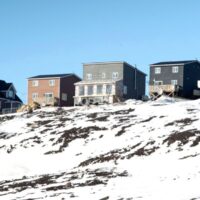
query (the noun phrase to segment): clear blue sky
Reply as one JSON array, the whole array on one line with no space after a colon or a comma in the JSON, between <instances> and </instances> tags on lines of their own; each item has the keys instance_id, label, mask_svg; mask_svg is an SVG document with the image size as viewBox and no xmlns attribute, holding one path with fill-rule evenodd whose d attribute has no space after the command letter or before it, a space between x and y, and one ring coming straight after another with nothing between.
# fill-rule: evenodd
<instances>
[{"instance_id":1,"label":"clear blue sky","mask_svg":"<svg viewBox=\"0 0 200 200\"><path fill-rule=\"evenodd\" d=\"M0 78L14 83L21 98L26 102L27 88L27 82L26 78L35 75L57 73L76 73L82 77L82 62L105 61L126 61L131 64L136 64L142 70L148 74L149 70L149 64L160 61L175 60L200 59L200 0L0 0L0 70L1 68Z\"/></svg>"}]
</instances>

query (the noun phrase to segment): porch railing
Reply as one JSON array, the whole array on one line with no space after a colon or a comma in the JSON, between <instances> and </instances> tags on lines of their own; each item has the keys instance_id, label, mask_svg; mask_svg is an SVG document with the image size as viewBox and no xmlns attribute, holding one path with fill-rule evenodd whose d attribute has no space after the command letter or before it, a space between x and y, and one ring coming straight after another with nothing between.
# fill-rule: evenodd
<instances>
[{"instance_id":1,"label":"porch railing","mask_svg":"<svg viewBox=\"0 0 200 200\"><path fill-rule=\"evenodd\" d=\"M6 108L2 109L2 114L6 114L13 113L17 112L18 108L18 107L14 108Z\"/></svg>"},{"instance_id":2,"label":"porch railing","mask_svg":"<svg viewBox=\"0 0 200 200\"><path fill-rule=\"evenodd\" d=\"M155 93L162 94L164 92L169 92L170 93L175 91L176 90L176 86L174 85L150 85L149 88L149 92L151 93Z\"/></svg>"},{"instance_id":3,"label":"porch railing","mask_svg":"<svg viewBox=\"0 0 200 200\"><path fill-rule=\"evenodd\" d=\"M59 102L57 102L58 100L56 98L52 97L43 97L41 98L37 98L32 101L39 103L41 106L51 105L55 105Z\"/></svg>"}]
</instances>

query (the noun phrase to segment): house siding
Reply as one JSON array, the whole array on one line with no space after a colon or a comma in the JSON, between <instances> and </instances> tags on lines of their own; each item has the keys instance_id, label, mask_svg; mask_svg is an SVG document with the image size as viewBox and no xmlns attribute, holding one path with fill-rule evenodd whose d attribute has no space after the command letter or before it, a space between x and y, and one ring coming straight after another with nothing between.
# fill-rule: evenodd
<instances>
[{"instance_id":1,"label":"house siding","mask_svg":"<svg viewBox=\"0 0 200 200\"><path fill-rule=\"evenodd\" d=\"M58 78L50 78L48 79L29 79L28 82L28 104L29 104L33 103L32 94L34 93L38 93L38 98L43 98L45 93L53 93L54 97L58 99L59 102L60 95L59 91L60 83L60 79ZM33 86L32 85L32 81L35 81L33 80L37 80L39 81L39 85L37 87ZM49 84L49 80L55 80L55 84L54 86L50 86Z\"/></svg>"},{"instance_id":2,"label":"house siding","mask_svg":"<svg viewBox=\"0 0 200 200\"><path fill-rule=\"evenodd\" d=\"M184 96L189 98L193 96L193 90L196 89L197 89L197 81L200 80L200 64L198 63L192 63L190 64L186 64L184 68L184 81L183 94Z\"/></svg>"},{"instance_id":3,"label":"house siding","mask_svg":"<svg viewBox=\"0 0 200 200\"><path fill-rule=\"evenodd\" d=\"M61 78L60 83L60 105L63 106L73 106L74 104L74 98L73 98L75 95L75 85L73 85L77 82L81 81L81 79L75 76L69 76L71 77L67 77ZM63 101L62 98L62 93L66 93L67 95L67 101Z\"/></svg>"},{"instance_id":4,"label":"house siding","mask_svg":"<svg viewBox=\"0 0 200 200\"><path fill-rule=\"evenodd\" d=\"M127 95L124 94L124 98L127 99L142 99L142 96L145 95L145 85L146 75L142 73L138 70L137 69L130 66L125 63L124 66L124 73L123 82L124 86L127 86Z\"/></svg>"},{"instance_id":5,"label":"house siding","mask_svg":"<svg viewBox=\"0 0 200 200\"><path fill-rule=\"evenodd\" d=\"M172 73L172 67L177 65L173 65L168 66L150 66L150 85L154 85L154 80L159 81L163 81L163 85L171 85L171 80L177 80L179 85L183 87L183 83L184 69L183 65L178 65L179 69L178 73ZM159 74L155 74L155 68L156 68L159 67L161 68L161 73Z\"/></svg>"},{"instance_id":6,"label":"house siding","mask_svg":"<svg viewBox=\"0 0 200 200\"><path fill-rule=\"evenodd\" d=\"M83 79L86 80L87 80L87 74L92 74L92 80L112 80L112 73L114 72L118 72L118 80L123 79L123 63L100 63L96 64L84 64L83 67ZM102 73L105 73L106 75L106 77L104 78L102 78Z\"/></svg>"}]
</instances>

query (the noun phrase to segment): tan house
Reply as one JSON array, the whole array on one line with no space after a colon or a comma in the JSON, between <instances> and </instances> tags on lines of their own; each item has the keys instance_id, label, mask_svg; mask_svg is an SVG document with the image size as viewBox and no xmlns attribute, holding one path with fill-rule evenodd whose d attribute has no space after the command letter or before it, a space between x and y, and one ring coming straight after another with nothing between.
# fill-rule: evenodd
<instances>
[{"instance_id":1,"label":"tan house","mask_svg":"<svg viewBox=\"0 0 200 200\"><path fill-rule=\"evenodd\" d=\"M74 105L74 101L73 97L75 92L75 88L74 85L75 83L80 81L81 80L77 75L73 74L52 74L50 75L41 75L28 78L28 104L35 102L39 103L42 106L50 105L59 106L72 106Z\"/></svg>"}]
</instances>

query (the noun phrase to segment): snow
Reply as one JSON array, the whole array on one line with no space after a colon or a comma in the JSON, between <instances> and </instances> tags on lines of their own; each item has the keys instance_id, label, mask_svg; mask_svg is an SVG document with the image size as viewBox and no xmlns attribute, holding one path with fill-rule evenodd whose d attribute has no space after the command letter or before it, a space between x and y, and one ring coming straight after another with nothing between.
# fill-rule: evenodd
<instances>
[{"instance_id":1,"label":"snow","mask_svg":"<svg viewBox=\"0 0 200 200\"><path fill-rule=\"evenodd\" d=\"M198 187L200 180L200 164L199 160L200 148L198 141L200 134L199 112L200 100L190 101L177 100L164 97L154 102L145 102L129 100L122 104L69 108L45 108L30 114L23 113L14 115L15 118L5 119L11 115L0 116L0 155L1 159L0 170L0 200L23 199L71 199L115 199L174 200L185 200L200 199L200 193ZM34 187L30 186L36 180L47 176L52 177L44 184L38 182ZM29 187L25 184L21 186L14 184L29 182ZM96 184L90 184L91 180L95 182L97 178L100 182ZM177 138L170 138L174 134L179 134ZM69 183L73 185L65 188L65 184ZM97 175L100 171L104 175ZM58 186L58 189L50 189Z\"/></svg>"}]
</instances>

